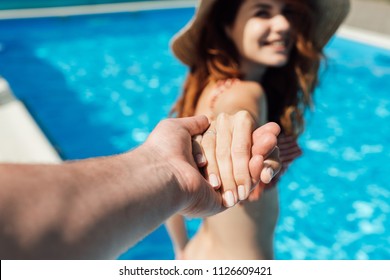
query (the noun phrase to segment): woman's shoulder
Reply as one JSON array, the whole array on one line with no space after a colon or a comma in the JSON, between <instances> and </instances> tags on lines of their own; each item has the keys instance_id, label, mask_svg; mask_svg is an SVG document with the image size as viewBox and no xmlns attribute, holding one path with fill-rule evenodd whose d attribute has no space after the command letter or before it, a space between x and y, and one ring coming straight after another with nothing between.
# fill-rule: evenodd
<instances>
[{"instance_id":1,"label":"woman's shoulder","mask_svg":"<svg viewBox=\"0 0 390 280\"><path fill-rule=\"evenodd\" d=\"M220 98L226 102L238 102L247 100L250 102L257 102L263 99L265 95L263 88L259 83L251 81L236 80L228 86L224 88L223 93L224 98Z\"/></svg>"},{"instance_id":2,"label":"woman's shoulder","mask_svg":"<svg viewBox=\"0 0 390 280\"><path fill-rule=\"evenodd\" d=\"M213 87L213 93L211 96L210 102L212 111L217 115L222 112L234 113L240 110L246 110L251 114L258 123L262 123L266 115L266 98L263 89L260 84L252 81L233 80L229 81L217 82Z\"/></svg>"},{"instance_id":3,"label":"woman's shoulder","mask_svg":"<svg viewBox=\"0 0 390 280\"><path fill-rule=\"evenodd\" d=\"M212 92L215 94L228 93L237 92L237 90L241 90L239 91L244 93L259 94L263 94L264 90L260 83L253 81L247 81L234 78L230 79L228 79L213 81L209 82L207 86L205 88L203 92L203 93Z\"/></svg>"},{"instance_id":4,"label":"woman's shoulder","mask_svg":"<svg viewBox=\"0 0 390 280\"><path fill-rule=\"evenodd\" d=\"M254 81L236 80L233 83L232 81L230 86L226 88L226 93L229 94L234 94L237 98L237 94L241 98L247 95L254 97L260 97L265 94L264 90L260 83Z\"/></svg>"}]
</instances>

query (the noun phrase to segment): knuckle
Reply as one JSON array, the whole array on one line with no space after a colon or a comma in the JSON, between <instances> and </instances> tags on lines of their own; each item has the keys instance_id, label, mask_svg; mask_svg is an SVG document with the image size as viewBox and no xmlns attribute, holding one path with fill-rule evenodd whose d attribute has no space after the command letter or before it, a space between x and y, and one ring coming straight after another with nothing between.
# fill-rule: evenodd
<instances>
[{"instance_id":1,"label":"knuckle","mask_svg":"<svg viewBox=\"0 0 390 280\"><path fill-rule=\"evenodd\" d=\"M255 122L253 118L248 112L244 111L241 116L238 116L234 118L234 125L235 127L239 127L241 131L247 131L251 133L252 133L255 127Z\"/></svg>"},{"instance_id":2,"label":"knuckle","mask_svg":"<svg viewBox=\"0 0 390 280\"><path fill-rule=\"evenodd\" d=\"M236 115L237 120L242 124L249 126L251 126L252 125L254 121L252 116L248 111L244 110L237 112Z\"/></svg>"},{"instance_id":3,"label":"knuckle","mask_svg":"<svg viewBox=\"0 0 390 280\"><path fill-rule=\"evenodd\" d=\"M223 113L218 114L217 119L217 125L221 123L221 122L223 123L227 121L229 117L227 113L221 112Z\"/></svg>"},{"instance_id":4,"label":"knuckle","mask_svg":"<svg viewBox=\"0 0 390 280\"><path fill-rule=\"evenodd\" d=\"M235 115L238 119L243 120L248 120L252 117L251 116L248 111L244 110L240 110L242 111L238 111Z\"/></svg>"},{"instance_id":5,"label":"knuckle","mask_svg":"<svg viewBox=\"0 0 390 280\"><path fill-rule=\"evenodd\" d=\"M277 144L277 138L274 134L267 132L261 137L263 142L264 143L265 143L269 145L276 146Z\"/></svg>"},{"instance_id":6,"label":"knuckle","mask_svg":"<svg viewBox=\"0 0 390 280\"><path fill-rule=\"evenodd\" d=\"M251 146L247 143L241 143L243 144L239 144L232 147L232 155L235 156L249 155Z\"/></svg>"}]
</instances>

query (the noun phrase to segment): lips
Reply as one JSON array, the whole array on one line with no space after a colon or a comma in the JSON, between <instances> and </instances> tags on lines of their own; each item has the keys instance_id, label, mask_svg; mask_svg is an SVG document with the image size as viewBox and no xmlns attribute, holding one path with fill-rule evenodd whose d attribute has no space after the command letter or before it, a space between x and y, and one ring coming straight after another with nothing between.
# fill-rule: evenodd
<instances>
[{"instance_id":1,"label":"lips","mask_svg":"<svg viewBox=\"0 0 390 280\"><path fill-rule=\"evenodd\" d=\"M290 40L286 39L277 39L273 40L270 40L264 41L259 45L264 46L269 46L273 48L278 51L282 51L283 52L289 49L290 47Z\"/></svg>"},{"instance_id":2,"label":"lips","mask_svg":"<svg viewBox=\"0 0 390 280\"><path fill-rule=\"evenodd\" d=\"M272 40L271 42L271 40L263 42L263 45L281 46L282 46L286 47L288 44L288 40L280 39L276 40Z\"/></svg>"}]
</instances>

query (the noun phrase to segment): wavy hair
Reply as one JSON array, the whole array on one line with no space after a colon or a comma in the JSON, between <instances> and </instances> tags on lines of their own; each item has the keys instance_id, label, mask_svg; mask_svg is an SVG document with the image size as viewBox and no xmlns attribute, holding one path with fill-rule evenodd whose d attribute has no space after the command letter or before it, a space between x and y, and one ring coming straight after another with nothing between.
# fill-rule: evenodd
<instances>
[{"instance_id":1,"label":"wavy hair","mask_svg":"<svg viewBox=\"0 0 390 280\"><path fill-rule=\"evenodd\" d=\"M322 49L314 43L314 32L315 28L314 11L310 1L292 0L284 0L293 7L294 12L289 15L288 19L292 25L295 36L295 44L292 49L287 64L282 67L268 67L260 82L265 90L268 102L268 120L276 122L281 126L284 133L290 135L299 135L303 130L304 125L303 114L304 110L312 105L312 95L317 83L318 71L322 54ZM225 32L225 26L232 26L238 10L243 2L248 0L230 0L228 6L224 0L218 0L210 11L198 43L197 50L198 63L191 67L185 83L182 95L173 108L171 112L179 117L185 117L194 115L195 109L200 96L207 84L214 81L232 78L243 78L239 70L239 54L234 45Z\"/></svg>"}]
</instances>

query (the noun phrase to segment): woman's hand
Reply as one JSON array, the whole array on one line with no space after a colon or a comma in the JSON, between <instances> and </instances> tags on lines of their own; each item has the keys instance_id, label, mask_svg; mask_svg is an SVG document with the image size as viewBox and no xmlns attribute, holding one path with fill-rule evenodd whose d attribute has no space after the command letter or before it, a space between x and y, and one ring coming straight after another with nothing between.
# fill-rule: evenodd
<instances>
[{"instance_id":1,"label":"woman's hand","mask_svg":"<svg viewBox=\"0 0 390 280\"><path fill-rule=\"evenodd\" d=\"M198 136L194 139L193 150L194 157L199 167L204 166L204 176L215 189L220 189L222 194L225 207L233 207L238 201L247 199L250 193L259 182L269 183L280 169L280 161L278 156L277 139L280 129L276 123L269 123L253 131L255 123L251 115L246 111L240 111L233 115L222 113L211 124L208 130L204 133L202 137Z\"/></svg>"}]
</instances>

